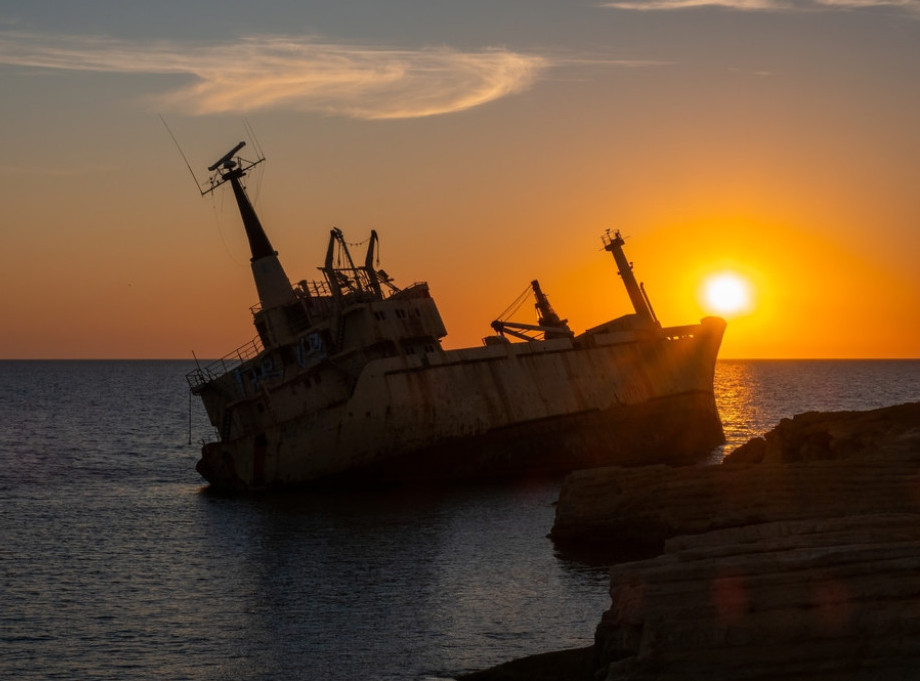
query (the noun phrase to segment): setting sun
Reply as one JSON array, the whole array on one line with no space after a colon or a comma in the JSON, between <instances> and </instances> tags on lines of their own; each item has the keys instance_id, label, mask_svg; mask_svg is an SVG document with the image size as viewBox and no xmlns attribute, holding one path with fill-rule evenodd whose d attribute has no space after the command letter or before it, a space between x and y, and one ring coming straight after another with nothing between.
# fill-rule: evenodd
<instances>
[{"instance_id":1,"label":"setting sun","mask_svg":"<svg viewBox=\"0 0 920 681\"><path fill-rule=\"evenodd\" d=\"M749 311L752 305L750 284L744 277L733 272L723 272L706 277L701 290L701 302L707 310L715 314L724 315L735 315Z\"/></svg>"}]
</instances>

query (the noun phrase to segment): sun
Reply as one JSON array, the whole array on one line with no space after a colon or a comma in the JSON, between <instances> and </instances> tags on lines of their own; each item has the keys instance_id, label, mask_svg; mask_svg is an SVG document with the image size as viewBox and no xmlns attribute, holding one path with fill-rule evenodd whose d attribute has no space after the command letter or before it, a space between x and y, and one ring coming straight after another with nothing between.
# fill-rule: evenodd
<instances>
[{"instance_id":1,"label":"sun","mask_svg":"<svg viewBox=\"0 0 920 681\"><path fill-rule=\"evenodd\" d=\"M710 275L704 280L700 294L701 301L705 309L711 313L726 316L738 315L749 311L752 306L752 299L750 283L745 277L734 272L727 271Z\"/></svg>"}]
</instances>

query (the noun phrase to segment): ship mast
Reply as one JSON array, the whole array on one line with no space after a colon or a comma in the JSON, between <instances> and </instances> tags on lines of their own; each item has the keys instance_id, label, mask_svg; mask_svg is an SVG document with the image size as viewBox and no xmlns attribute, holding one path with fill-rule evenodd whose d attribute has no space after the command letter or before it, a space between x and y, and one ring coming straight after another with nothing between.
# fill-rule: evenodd
<instances>
[{"instance_id":1,"label":"ship mast","mask_svg":"<svg viewBox=\"0 0 920 681\"><path fill-rule=\"evenodd\" d=\"M212 192L218 187L227 182L231 184L251 250L251 266L262 310L290 303L295 297L289 280L278 258L278 253L273 248L249 199L241 180L252 167L262 162L264 158L251 162L234 156L246 143L242 141L208 168L212 175L209 189L202 191L202 195Z\"/></svg>"},{"instance_id":2,"label":"ship mast","mask_svg":"<svg viewBox=\"0 0 920 681\"><path fill-rule=\"evenodd\" d=\"M618 272L622 279L628 295L638 317L656 326L660 326L646 294L643 286L637 282L633 272L633 265L626 257L622 248L625 242L619 231L615 231L613 237L608 229L606 233L602 238L605 250L611 252L618 268Z\"/></svg>"}]
</instances>

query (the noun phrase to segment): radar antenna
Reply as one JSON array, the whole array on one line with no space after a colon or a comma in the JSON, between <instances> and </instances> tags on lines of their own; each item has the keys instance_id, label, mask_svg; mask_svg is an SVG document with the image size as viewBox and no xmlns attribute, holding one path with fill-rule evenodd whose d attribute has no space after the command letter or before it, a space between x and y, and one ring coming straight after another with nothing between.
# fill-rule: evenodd
<instances>
[{"instance_id":1,"label":"radar antenna","mask_svg":"<svg viewBox=\"0 0 920 681\"><path fill-rule=\"evenodd\" d=\"M265 160L264 156L260 156L256 161L250 161L242 158L236 154L246 145L246 141L242 141L207 168L212 173L209 179L209 188L200 191L202 196L210 193L226 182L234 178L239 178L245 175L247 171Z\"/></svg>"}]
</instances>

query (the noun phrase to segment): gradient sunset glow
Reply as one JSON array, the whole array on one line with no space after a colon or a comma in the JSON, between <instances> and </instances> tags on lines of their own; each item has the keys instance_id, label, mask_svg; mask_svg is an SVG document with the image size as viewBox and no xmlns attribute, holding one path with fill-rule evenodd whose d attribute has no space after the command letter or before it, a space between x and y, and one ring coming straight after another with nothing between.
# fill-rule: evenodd
<instances>
[{"instance_id":1,"label":"gradient sunset glow","mask_svg":"<svg viewBox=\"0 0 920 681\"><path fill-rule=\"evenodd\" d=\"M4 205L0 358L178 358L223 356L255 335L248 309L256 301L244 235L233 202L221 192L202 200L159 117L165 117L198 176L252 127L269 160L248 180L249 193L291 279L314 279L333 225L355 243L379 232L381 264L400 285L427 279L448 329L446 348L478 344L494 318L535 278L577 332L631 309L599 235L616 228L663 325L678 325L717 313L729 319L721 357L920 357L920 204L915 197L920 181L920 2L864 0L642 0L600 3L324 3L197 3L186 8L125 1L115 13L80 0L52 8L41 3L0 9L0 83L3 89L0 201ZM736 292L704 293L714 276L736 276Z\"/></svg>"}]
</instances>

